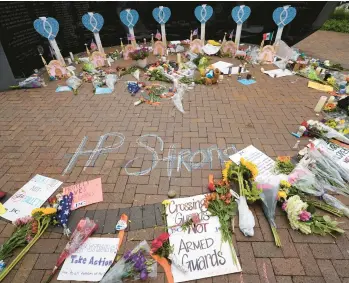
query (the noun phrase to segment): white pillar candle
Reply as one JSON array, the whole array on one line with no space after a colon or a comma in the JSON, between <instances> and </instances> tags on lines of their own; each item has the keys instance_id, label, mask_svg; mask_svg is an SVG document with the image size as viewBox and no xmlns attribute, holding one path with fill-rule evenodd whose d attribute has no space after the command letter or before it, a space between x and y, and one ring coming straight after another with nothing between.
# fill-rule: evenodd
<instances>
[{"instance_id":1,"label":"white pillar candle","mask_svg":"<svg viewBox=\"0 0 349 283\"><path fill-rule=\"evenodd\" d=\"M180 64L181 62L181 54L179 53L177 53L177 64Z\"/></svg>"},{"instance_id":2,"label":"white pillar candle","mask_svg":"<svg viewBox=\"0 0 349 283\"><path fill-rule=\"evenodd\" d=\"M329 98L327 103L333 103L335 99L335 97L334 96L330 96L330 98Z\"/></svg>"},{"instance_id":3,"label":"white pillar candle","mask_svg":"<svg viewBox=\"0 0 349 283\"><path fill-rule=\"evenodd\" d=\"M314 111L318 113L321 112L321 111L327 100L327 97L325 96L321 96L319 100L314 109Z\"/></svg>"},{"instance_id":4,"label":"white pillar candle","mask_svg":"<svg viewBox=\"0 0 349 283\"><path fill-rule=\"evenodd\" d=\"M71 60L74 61L74 57L72 52L69 52Z\"/></svg>"},{"instance_id":5,"label":"white pillar candle","mask_svg":"<svg viewBox=\"0 0 349 283\"><path fill-rule=\"evenodd\" d=\"M68 65L72 64L72 62L71 58L67 58L68 64Z\"/></svg>"}]
</instances>

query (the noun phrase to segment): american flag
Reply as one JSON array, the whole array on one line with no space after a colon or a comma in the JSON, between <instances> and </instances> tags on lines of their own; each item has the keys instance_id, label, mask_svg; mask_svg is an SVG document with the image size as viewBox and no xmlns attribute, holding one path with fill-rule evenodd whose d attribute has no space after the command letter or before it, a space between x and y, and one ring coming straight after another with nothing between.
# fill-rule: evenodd
<instances>
[{"instance_id":1,"label":"american flag","mask_svg":"<svg viewBox=\"0 0 349 283\"><path fill-rule=\"evenodd\" d=\"M233 38L234 30L230 33L229 38L230 39L232 39Z\"/></svg>"},{"instance_id":2,"label":"american flag","mask_svg":"<svg viewBox=\"0 0 349 283\"><path fill-rule=\"evenodd\" d=\"M135 37L130 34L127 34L127 38L130 42L131 41L135 40Z\"/></svg>"},{"instance_id":3,"label":"american flag","mask_svg":"<svg viewBox=\"0 0 349 283\"><path fill-rule=\"evenodd\" d=\"M162 37L160 32L157 30L157 32L155 36L156 39L161 40L161 36Z\"/></svg>"},{"instance_id":4,"label":"american flag","mask_svg":"<svg viewBox=\"0 0 349 283\"><path fill-rule=\"evenodd\" d=\"M62 200L59 203L59 205L57 209L56 220L60 226L66 227L68 222L69 217L71 212L71 206L73 198L73 193L68 194L70 195L64 195Z\"/></svg>"},{"instance_id":5,"label":"american flag","mask_svg":"<svg viewBox=\"0 0 349 283\"><path fill-rule=\"evenodd\" d=\"M198 35L198 29L195 29L193 33L193 37L194 36Z\"/></svg>"}]
</instances>

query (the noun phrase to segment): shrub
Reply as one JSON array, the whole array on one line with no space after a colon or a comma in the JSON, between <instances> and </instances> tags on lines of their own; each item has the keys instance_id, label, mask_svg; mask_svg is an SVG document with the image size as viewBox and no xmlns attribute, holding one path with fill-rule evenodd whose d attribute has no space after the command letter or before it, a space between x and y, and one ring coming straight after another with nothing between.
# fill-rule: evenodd
<instances>
[{"instance_id":1,"label":"shrub","mask_svg":"<svg viewBox=\"0 0 349 283\"><path fill-rule=\"evenodd\" d=\"M330 19L328 20L327 20L321 28L323 30L339 32L345 33L349 33L349 19L347 20Z\"/></svg>"}]
</instances>

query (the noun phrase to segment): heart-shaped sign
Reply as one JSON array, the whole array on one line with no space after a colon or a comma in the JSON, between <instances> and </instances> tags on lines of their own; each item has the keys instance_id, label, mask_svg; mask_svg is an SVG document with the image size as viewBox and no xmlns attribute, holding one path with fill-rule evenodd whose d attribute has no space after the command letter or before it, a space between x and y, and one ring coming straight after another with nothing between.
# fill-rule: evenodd
<instances>
[{"instance_id":1,"label":"heart-shaped sign","mask_svg":"<svg viewBox=\"0 0 349 283\"><path fill-rule=\"evenodd\" d=\"M247 20L251 13L251 9L247 6L243 5L239 6L237 6L232 9L232 17L235 22L239 25L240 25Z\"/></svg>"},{"instance_id":2,"label":"heart-shaped sign","mask_svg":"<svg viewBox=\"0 0 349 283\"><path fill-rule=\"evenodd\" d=\"M40 18L35 20L34 23L34 27L36 31L44 37L50 40L54 40L58 33L59 29L59 25L57 20L53 18L49 17L48 18L44 17L40 17Z\"/></svg>"},{"instance_id":3,"label":"heart-shaped sign","mask_svg":"<svg viewBox=\"0 0 349 283\"><path fill-rule=\"evenodd\" d=\"M200 23L205 23L210 19L213 14L213 9L211 6L204 4L200 6L198 6L196 7L194 13L196 17Z\"/></svg>"},{"instance_id":4,"label":"heart-shaped sign","mask_svg":"<svg viewBox=\"0 0 349 283\"><path fill-rule=\"evenodd\" d=\"M82 18L82 22L85 27L92 32L96 33L100 31L102 29L104 22L104 18L98 13L86 13Z\"/></svg>"},{"instance_id":5,"label":"heart-shaped sign","mask_svg":"<svg viewBox=\"0 0 349 283\"><path fill-rule=\"evenodd\" d=\"M280 29L288 24L295 18L296 14L296 9L293 7L287 6L283 6L285 7L280 7L275 9L273 13L273 19L276 24Z\"/></svg>"},{"instance_id":6,"label":"heart-shaped sign","mask_svg":"<svg viewBox=\"0 0 349 283\"><path fill-rule=\"evenodd\" d=\"M138 22L139 16L138 12L135 10L131 9L127 9L122 11L121 10L120 17L123 24L130 28L133 28L136 24Z\"/></svg>"},{"instance_id":7,"label":"heart-shaped sign","mask_svg":"<svg viewBox=\"0 0 349 283\"><path fill-rule=\"evenodd\" d=\"M169 19L171 15L171 10L167 7L160 6L160 7L155 8L152 13L155 20L160 24L165 24Z\"/></svg>"}]
</instances>

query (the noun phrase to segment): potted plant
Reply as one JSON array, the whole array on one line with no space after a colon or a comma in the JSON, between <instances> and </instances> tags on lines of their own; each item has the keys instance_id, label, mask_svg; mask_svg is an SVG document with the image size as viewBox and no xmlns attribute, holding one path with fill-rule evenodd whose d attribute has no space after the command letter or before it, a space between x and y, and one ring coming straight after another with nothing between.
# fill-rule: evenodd
<instances>
[{"instance_id":1,"label":"potted plant","mask_svg":"<svg viewBox=\"0 0 349 283\"><path fill-rule=\"evenodd\" d=\"M131 56L132 60L136 60L137 64L137 66L142 67L140 68L145 68L147 64L147 57L149 56L149 52L148 48L143 47L141 48L136 50L130 53L130 58Z\"/></svg>"}]
</instances>

